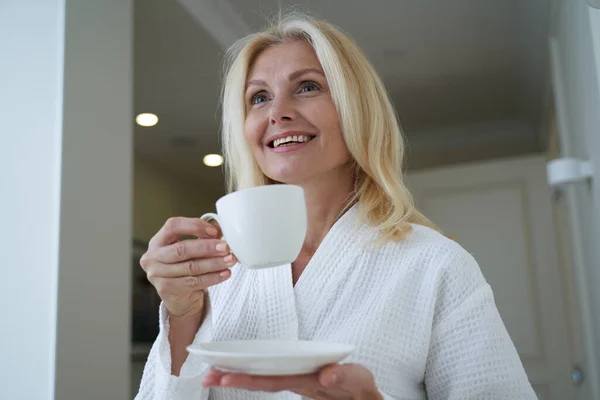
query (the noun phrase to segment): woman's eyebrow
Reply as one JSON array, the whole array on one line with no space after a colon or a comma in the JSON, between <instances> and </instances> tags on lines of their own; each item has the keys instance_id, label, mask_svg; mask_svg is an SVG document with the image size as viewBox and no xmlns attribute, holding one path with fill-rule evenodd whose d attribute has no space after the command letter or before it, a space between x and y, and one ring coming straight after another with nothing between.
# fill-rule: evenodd
<instances>
[{"instance_id":1,"label":"woman's eyebrow","mask_svg":"<svg viewBox=\"0 0 600 400\"><path fill-rule=\"evenodd\" d=\"M266 82L263 80L252 80L247 83L247 87L254 85L261 86L266 86Z\"/></svg>"},{"instance_id":2,"label":"woman's eyebrow","mask_svg":"<svg viewBox=\"0 0 600 400\"><path fill-rule=\"evenodd\" d=\"M312 72L316 73L325 77L324 73L321 69L317 68L304 68L296 71L290 74L288 78L291 82L292 81L307 73ZM252 80L248 82L246 87L253 86L253 85L260 86L267 86L267 84L264 80L258 79L254 80Z\"/></svg>"},{"instance_id":3,"label":"woman's eyebrow","mask_svg":"<svg viewBox=\"0 0 600 400\"><path fill-rule=\"evenodd\" d=\"M292 81L307 73L312 72L316 73L325 77L324 73L321 69L317 68L303 68L305 69L300 69L296 71L289 75L289 80Z\"/></svg>"}]
</instances>

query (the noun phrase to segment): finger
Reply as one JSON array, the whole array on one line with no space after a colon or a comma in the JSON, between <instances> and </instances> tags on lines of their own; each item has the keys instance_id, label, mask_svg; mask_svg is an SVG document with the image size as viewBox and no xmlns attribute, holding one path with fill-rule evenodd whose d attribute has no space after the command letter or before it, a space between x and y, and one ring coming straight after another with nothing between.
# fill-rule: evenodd
<instances>
[{"instance_id":1,"label":"finger","mask_svg":"<svg viewBox=\"0 0 600 400\"><path fill-rule=\"evenodd\" d=\"M216 229L215 225L199 218L173 217L168 219L155 236L149 241L149 248L158 248L178 241L181 236L188 235L204 238L214 238L219 237L219 229Z\"/></svg>"},{"instance_id":2,"label":"finger","mask_svg":"<svg viewBox=\"0 0 600 400\"><path fill-rule=\"evenodd\" d=\"M161 298L170 294L175 294L188 293L194 291L203 290L229 279L231 275L231 271L227 269L219 272L211 273L198 276L190 276L174 278L153 278L151 281L155 287Z\"/></svg>"},{"instance_id":3,"label":"finger","mask_svg":"<svg viewBox=\"0 0 600 400\"><path fill-rule=\"evenodd\" d=\"M217 233L210 237L222 238L223 236L222 230L219 224L216 220L212 219L207 221L208 224L213 226L216 230ZM207 229L212 233L210 234L214 234L214 231L210 230L209 226Z\"/></svg>"},{"instance_id":4,"label":"finger","mask_svg":"<svg viewBox=\"0 0 600 400\"><path fill-rule=\"evenodd\" d=\"M163 263L171 264L198 258L223 257L229 254L230 250L226 242L216 239L195 239L179 241L157 249L152 253L152 257L156 260Z\"/></svg>"},{"instance_id":5,"label":"finger","mask_svg":"<svg viewBox=\"0 0 600 400\"><path fill-rule=\"evenodd\" d=\"M355 394L363 394L367 391L376 391L375 381L372 373L362 366L357 364L333 364L321 370L318 377L320 384L327 388L337 388Z\"/></svg>"},{"instance_id":6,"label":"finger","mask_svg":"<svg viewBox=\"0 0 600 400\"><path fill-rule=\"evenodd\" d=\"M269 392L290 391L314 388L320 385L316 374L302 375L278 376L256 376L241 374L236 374L228 373L221 377L219 385L225 387L264 391Z\"/></svg>"},{"instance_id":7,"label":"finger","mask_svg":"<svg viewBox=\"0 0 600 400\"><path fill-rule=\"evenodd\" d=\"M336 373L338 369L339 365L337 364L330 364L319 371L318 379L320 383L323 387L332 387L337 385L339 378L339 373L340 372Z\"/></svg>"},{"instance_id":8,"label":"finger","mask_svg":"<svg viewBox=\"0 0 600 400\"><path fill-rule=\"evenodd\" d=\"M148 280L157 277L172 278L179 277L203 275L208 273L221 271L229 268L236 264L237 261L231 253L223 257L201 258L194 259L174 264L164 264L160 263L149 265L146 269Z\"/></svg>"},{"instance_id":9,"label":"finger","mask_svg":"<svg viewBox=\"0 0 600 400\"><path fill-rule=\"evenodd\" d=\"M213 369L214 370L209 371L205 377L202 382L203 387L209 387L218 386L223 375L224 377L225 373L225 372Z\"/></svg>"}]
</instances>

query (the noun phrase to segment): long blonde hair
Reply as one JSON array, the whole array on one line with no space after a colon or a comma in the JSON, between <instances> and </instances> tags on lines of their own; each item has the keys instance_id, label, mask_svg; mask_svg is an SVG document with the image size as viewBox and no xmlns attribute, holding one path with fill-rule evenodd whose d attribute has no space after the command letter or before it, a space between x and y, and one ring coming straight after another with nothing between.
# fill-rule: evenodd
<instances>
[{"instance_id":1,"label":"long blonde hair","mask_svg":"<svg viewBox=\"0 0 600 400\"><path fill-rule=\"evenodd\" d=\"M296 40L303 40L312 46L322 67L331 90L332 98L337 109L345 141L355 163L355 189L348 204L358 202L358 210L363 219L378 230L384 239L401 240L411 231L411 222L438 229L415 208L414 202L402 178L405 146L395 110L378 75L363 53L349 37L330 23L297 13L292 13L281 17L271 26L260 32L249 35L236 42L227 52L225 81L222 92L222 134L226 174L229 191L270 184L271 180L263 174L254 157L244 134L244 124L247 110L244 99L248 71L259 53L270 46Z\"/></svg>"}]
</instances>

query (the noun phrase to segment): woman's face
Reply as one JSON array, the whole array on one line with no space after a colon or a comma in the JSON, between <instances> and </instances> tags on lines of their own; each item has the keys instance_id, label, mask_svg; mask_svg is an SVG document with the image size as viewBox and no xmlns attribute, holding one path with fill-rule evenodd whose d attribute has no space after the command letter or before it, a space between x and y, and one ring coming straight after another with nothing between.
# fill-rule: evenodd
<instances>
[{"instance_id":1,"label":"woman's face","mask_svg":"<svg viewBox=\"0 0 600 400\"><path fill-rule=\"evenodd\" d=\"M314 51L310 45L303 41L294 41L268 47L256 59L249 72L245 97L248 112L245 121L245 133L257 162L265 175L278 182L293 184L303 184L315 179L339 179L341 174L348 174L349 169L345 167L351 158L343 137L337 112L331 97L327 81Z\"/></svg>"}]
</instances>

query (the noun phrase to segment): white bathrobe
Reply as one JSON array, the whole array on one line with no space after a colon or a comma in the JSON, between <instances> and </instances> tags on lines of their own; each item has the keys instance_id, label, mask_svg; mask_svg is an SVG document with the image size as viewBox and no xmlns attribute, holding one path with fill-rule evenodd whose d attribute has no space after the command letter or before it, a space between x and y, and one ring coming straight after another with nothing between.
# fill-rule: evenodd
<instances>
[{"instance_id":1,"label":"white bathrobe","mask_svg":"<svg viewBox=\"0 0 600 400\"><path fill-rule=\"evenodd\" d=\"M372 240L377 234L369 226L360 222L355 205L336 222L294 286L290 265L261 270L250 270L240 265L233 267L231 279L209 289L211 308L195 339L200 342L240 339L294 339L338 342L355 345L357 349L345 362L359 363L373 372L379 390L386 399L505 399L524 400L536 398L515 349L496 308L491 290L474 259L455 242L424 226L413 225L413 232L404 240L374 246ZM219 388L207 389L200 384L209 367L190 354L177 377L171 376L168 315L162 306L160 316L161 330L147 361L137 400L298 399L302 397L290 392L268 393Z\"/></svg>"}]
</instances>

